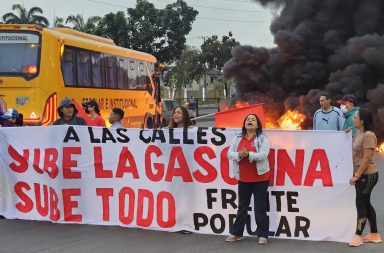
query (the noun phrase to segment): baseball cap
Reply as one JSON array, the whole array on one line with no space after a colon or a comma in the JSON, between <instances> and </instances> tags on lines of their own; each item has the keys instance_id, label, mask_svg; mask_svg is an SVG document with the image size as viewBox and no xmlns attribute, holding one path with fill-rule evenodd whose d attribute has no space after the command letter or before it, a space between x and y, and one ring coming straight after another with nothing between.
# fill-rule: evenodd
<instances>
[{"instance_id":1,"label":"baseball cap","mask_svg":"<svg viewBox=\"0 0 384 253\"><path fill-rule=\"evenodd\" d=\"M337 103L342 104L346 104L346 102L351 102L355 105L359 104L358 103L358 102L355 96L351 94L346 94L348 95L344 95L342 99L337 101Z\"/></svg>"},{"instance_id":2,"label":"baseball cap","mask_svg":"<svg viewBox=\"0 0 384 253\"><path fill-rule=\"evenodd\" d=\"M5 115L0 116L0 117L4 119L17 118L19 117L19 114L17 110L11 108L7 110L4 114Z\"/></svg>"}]
</instances>

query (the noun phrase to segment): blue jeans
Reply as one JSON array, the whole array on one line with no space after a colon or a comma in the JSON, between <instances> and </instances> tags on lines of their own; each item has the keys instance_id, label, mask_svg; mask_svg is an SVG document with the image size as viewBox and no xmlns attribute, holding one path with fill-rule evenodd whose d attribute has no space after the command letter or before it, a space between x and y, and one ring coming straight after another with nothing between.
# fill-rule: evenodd
<instances>
[{"instance_id":1,"label":"blue jeans","mask_svg":"<svg viewBox=\"0 0 384 253\"><path fill-rule=\"evenodd\" d=\"M268 189L269 181L255 182L244 182L238 181L238 197L239 201L238 210L235 222L232 227L230 231L231 234L237 236L242 236L247 218L248 214L248 210L252 194L253 194L254 198L254 211L257 228L256 231L256 235L259 237L263 237L268 238L269 228L269 218L267 215L267 205Z\"/></svg>"}]
</instances>

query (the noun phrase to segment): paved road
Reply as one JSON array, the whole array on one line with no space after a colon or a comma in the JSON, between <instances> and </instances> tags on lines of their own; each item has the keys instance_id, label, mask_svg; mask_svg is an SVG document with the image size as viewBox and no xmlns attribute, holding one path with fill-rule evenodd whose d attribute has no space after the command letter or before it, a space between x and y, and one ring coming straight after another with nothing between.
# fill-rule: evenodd
<instances>
[{"instance_id":1,"label":"paved road","mask_svg":"<svg viewBox=\"0 0 384 253\"><path fill-rule=\"evenodd\" d=\"M235 243L224 243L224 236L204 235L195 234L185 235L175 233L161 232L110 226L78 225L70 224L54 224L47 222L42 222L2 219L0 223L0 253L121 253L133 252L138 253L143 252L147 253L192 252L209 252L248 253L257 251L266 252L322 253L327 252L333 253L354 252L384 252L384 244L367 244L357 249L351 249L346 244L329 242L314 242L291 240L271 239L269 246L259 246L254 238L250 237L241 242ZM377 156L377 161L380 171L380 181L373 193L374 204L377 212L379 228L384 238L384 200L383 196L384 190L384 154Z\"/></svg>"}]
</instances>

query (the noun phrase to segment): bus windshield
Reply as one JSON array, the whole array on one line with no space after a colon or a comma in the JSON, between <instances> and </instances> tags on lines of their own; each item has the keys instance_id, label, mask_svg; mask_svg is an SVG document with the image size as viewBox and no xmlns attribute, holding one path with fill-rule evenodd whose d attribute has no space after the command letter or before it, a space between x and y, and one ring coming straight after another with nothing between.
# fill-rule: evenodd
<instances>
[{"instance_id":1,"label":"bus windshield","mask_svg":"<svg viewBox=\"0 0 384 253\"><path fill-rule=\"evenodd\" d=\"M37 75L38 71L39 56L40 48L40 36L36 34L32 33L20 32L0 32L0 75L24 75L30 77Z\"/></svg>"}]
</instances>

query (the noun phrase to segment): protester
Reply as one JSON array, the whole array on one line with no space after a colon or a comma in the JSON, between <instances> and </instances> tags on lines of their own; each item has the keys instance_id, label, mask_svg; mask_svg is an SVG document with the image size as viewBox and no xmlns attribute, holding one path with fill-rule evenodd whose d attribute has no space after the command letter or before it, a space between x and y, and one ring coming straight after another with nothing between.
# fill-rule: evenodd
<instances>
[{"instance_id":1,"label":"protester","mask_svg":"<svg viewBox=\"0 0 384 253\"><path fill-rule=\"evenodd\" d=\"M95 100L91 100L91 101L82 104L84 108L86 113L89 114L90 118L89 125L92 126L98 126L105 127L106 125L105 121L100 115L100 109L98 104Z\"/></svg>"},{"instance_id":2,"label":"protester","mask_svg":"<svg viewBox=\"0 0 384 253\"><path fill-rule=\"evenodd\" d=\"M378 232L375 210L371 203L371 193L378 180L378 171L374 159L375 150L377 146L377 139L375 134L372 114L369 109L361 108L354 114L354 125L358 130L353 140L353 154L354 174L350 181L350 185L355 185L356 193L357 222L357 226L354 238L349 245L355 247L357 247L363 244L363 242L371 242L378 243L382 241L380 234ZM369 221L371 232L362 238L362 234L367 220Z\"/></svg>"},{"instance_id":3,"label":"protester","mask_svg":"<svg viewBox=\"0 0 384 253\"><path fill-rule=\"evenodd\" d=\"M313 129L316 130L343 130L345 119L342 112L341 113L340 109L331 105L331 101L330 97L326 94L322 94L319 99L321 108L315 112L313 119Z\"/></svg>"},{"instance_id":4,"label":"protester","mask_svg":"<svg viewBox=\"0 0 384 253\"><path fill-rule=\"evenodd\" d=\"M2 127L17 127L16 122L19 117L19 113L17 110L10 108L2 115L0 117L3 120L0 122Z\"/></svg>"},{"instance_id":5,"label":"protester","mask_svg":"<svg viewBox=\"0 0 384 253\"><path fill-rule=\"evenodd\" d=\"M342 99L337 101L340 105L340 109L343 113L345 117L345 122L343 127L343 131L349 128L351 128L352 132L352 136L353 138L356 134L357 130L354 126L353 119L355 114L359 109L357 100L355 96L351 94L347 94L349 95L344 95Z\"/></svg>"},{"instance_id":6,"label":"protester","mask_svg":"<svg viewBox=\"0 0 384 253\"><path fill-rule=\"evenodd\" d=\"M59 105L57 112L60 117L60 118L56 120L53 124L54 125L87 125L87 124L84 118L76 116L78 112L74 104L70 98L64 98Z\"/></svg>"},{"instance_id":7,"label":"protester","mask_svg":"<svg viewBox=\"0 0 384 253\"><path fill-rule=\"evenodd\" d=\"M124 111L122 109L118 108L114 108L110 114L109 119L109 123L112 125L109 127L114 128L122 128L121 121L124 117Z\"/></svg>"},{"instance_id":8,"label":"protester","mask_svg":"<svg viewBox=\"0 0 384 253\"><path fill-rule=\"evenodd\" d=\"M228 242L242 241L244 228L247 218L250 201L253 194L254 199L254 213L257 226L256 235L257 235L259 244L268 244L269 223L269 219L267 215L267 199L268 195L267 191L270 177L270 171L268 159L267 159L270 148L270 143L267 137L263 134L261 120L254 114L249 114L244 120L241 134L234 136L228 152L228 158L233 161L234 176L238 179L238 200L239 198L238 210L235 222L230 229L231 235L225 239Z\"/></svg>"},{"instance_id":9,"label":"protester","mask_svg":"<svg viewBox=\"0 0 384 253\"><path fill-rule=\"evenodd\" d=\"M190 117L187 108L186 108L183 106L178 106L174 108L172 114L169 124L168 128L186 128L193 127L193 125L190 119ZM190 234L193 232L185 230L178 231L178 233L185 234Z\"/></svg>"},{"instance_id":10,"label":"protester","mask_svg":"<svg viewBox=\"0 0 384 253\"><path fill-rule=\"evenodd\" d=\"M184 128L193 127L193 125L188 112L187 108L183 106L178 106L174 108L172 114L168 127L171 128Z\"/></svg>"}]
</instances>

